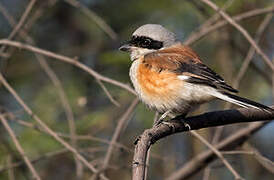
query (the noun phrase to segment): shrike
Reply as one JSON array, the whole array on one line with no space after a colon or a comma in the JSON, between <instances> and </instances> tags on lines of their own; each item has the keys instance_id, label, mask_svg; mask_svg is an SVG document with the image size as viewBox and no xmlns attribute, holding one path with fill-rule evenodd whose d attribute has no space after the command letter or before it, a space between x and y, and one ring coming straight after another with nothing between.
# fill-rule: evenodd
<instances>
[{"instance_id":1,"label":"shrike","mask_svg":"<svg viewBox=\"0 0 274 180\"><path fill-rule=\"evenodd\" d=\"M222 77L217 74L202 62L199 56L190 48L177 41L175 34L166 29L162 26L157 24L147 24L138 28L133 34L130 40L125 44L119 48L122 51L130 52L130 57L133 62L130 69L130 77L134 87L140 99L151 108L163 114L160 119L163 119L166 115L171 114L176 115L180 114L185 116L191 110L201 104L217 98L233 103L242 107L260 109L273 112L272 108L238 96L230 93L237 93L237 91L226 83Z\"/></svg>"}]
</instances>

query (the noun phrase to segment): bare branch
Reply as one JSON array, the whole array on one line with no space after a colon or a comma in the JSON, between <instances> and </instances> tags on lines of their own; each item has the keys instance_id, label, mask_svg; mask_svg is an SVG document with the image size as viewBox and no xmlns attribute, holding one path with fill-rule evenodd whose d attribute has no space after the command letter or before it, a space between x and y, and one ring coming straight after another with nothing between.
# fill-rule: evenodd
<instances>
[{"instance_id":1,"label":"bare branch","mask_svg":"<svg viewBox=\"0 0 274 180\"><path fill-rule=\"evenodd\" d=\"M97 82L101 87L111 102L118 107L120 107L119 101L118 103L112 96L108 90L105 86L101 81L102 80L96 79Z\"/></svg>"},{"instance_id":2,"label":"bare branch","mask_svg":"<svg viewBox=\"0 0 274 180\"><path fill-rule=\"evenodd\" d=\"M135 95L136 95L136 92L129 86L118 81L111 79L100 74L95 71L89 67L74 59L61 55L45 50L26 44L14 41L13 41L2 39L1 41L0 39L0 44L4 44L17 47L18 48L24 49L37 53L44 55L48 57L54 58L68 63L73 65L87 72L91 75L100 80L104 81L122 88L130 92Z\"/></svg>"},{"instance_id":3,"label":"bare branch","mask_svg":"<svg viewBox=\"0 0 274 180\"><path fill-rule=\"evenodd\" d=\"M14 29L12 31L9 35L7 39L10 39L11 40L17 33L21 28L23 25L29 14L33 7L36 2L36 0L31 0L27 6L17 25L15 25ZM3 52L5 48L5 46L2 46L0 50L0 52ZM2 7L4 6L0 6ZM0 8L2 9L4 8ZM4 12L6 12L5 10ZM5 16L5 13L4 14Z\"/></svg>"},{"instance_id":4,"label":"bare branch","mask_svg":"<svg viewBox=\"0 0 274 180\"><path fill-rule=\"evenodd\" d=\"M199 29L201 30L191 34L185 42L184 40L184 44L188 45L192 44L208 34L228 24L230 24L225 20L220 20L214 24L205 28L201 29ZM234 21L239 21L256 16L265 14L274 11L274 6L272 6L268 7L259 9L252 10L238 15L232 17Z\"/></svg>"},{"instance_id":5,"label":"bare branch","mask_svg":"<svg viewBox=\"0 0 274 180\"><path fill-rule=\"evenodd\" d=\"M185 44L189 44L191 42L195 42L191 39L193 39L195 40L195 36L196 38L199 34L197 33L203 31L203 30L211 27L221 16L216 12L215 14L208 19L194 31L190 34L188 38L185 42ZM222 8L222 10L225 10L233 4L234 0L228 0L230 1L226 1Z\"/></svg>"},{"instance_id":6,"label":"bare branch","mask_svg":"<svg viewBox=\"0 0 274 180\"><path fill-rule=\"evenodd\" d=\"M190 133L200 140L203 143L213 151L229 170L233 174L235 179L238 180L243 179L230 164L224 157L220 151L218 150L205 139L196 132L194 131L190 131Z\"/></svg>"},{"instance_id":7,"label":"bare branch","mask_svg":"<svg viewBox=\"0 0 274 180\"><path fill-rule=\"evenodd\" d=\"M45 72L56 88L62 105L66 116L68 121L68 124L71 136L71 143L73 147L77 148L77 140L75 139L76 133L75 121L71 106L70 105L68 101L67 97L61 82L57 75L49 65L46 60L42 55L35 53L35 55L41 67ZM35 45L34 41L27 33L22 27L18 32L19 32L20 37L30 44ZM4 7L0 4L0 11L5 9L5 11L1 12L4 14L8 21L10 25L15 27L16 23L15 19L7 12ZM77 176L80 177L82 166L82 165L75 156L75 160L77 172ZM39 9L38 10L38 12L42 12ZM35 21L32 21L32 25L33 23Z\"/></svg>"},{"instance_id":8,"label":"bare branch","mask_svg":"<svg viewBox=\"0 0 274 180\"><path fill-rule=\"evenodd\" d=\"M115 33L113 29L100 17L94 12L89 9L85 6L80 3L79 1L73 0L63 0L72 6L79 9L81 11L89 18L93 20L105 33L109 35L109 37L113 39L114 40L116 40L118 37L117 33Z\"/></svg>"},{"instance_id":9,"label":"bare branch","mask_svg":"<svg viewBox=\"0 0 274 180\"><path fill-rule=\"evenodd\" d=\"M238 88L239 84L247 69L255 53L255 50L253 46L251 46L244 60L240 70L235 79L233 85L234 88ZM261 24L258 29L256 33L255 38L254 37L255 42L259 43L260 38L262 34L266 28L269 23L270 23L273 16L273 13L271 13L266 16Z\"/></svg>"},{"instance_id":10,"label":"bare branch","mask_svg":"<svg viewBox=\"0 0 274 180\"><path fill-rule=\"evenodd\" d=\"M114 133L111 140L108 150L103 163L102 169L105 169L109 163L111 156L113 151L114 145L117 141L123 129L123 127L129 119L130 115L131 115L135 108L138 104L139 100L138 98L135 98L132 102L131 104L126 111L119 120Z\"/></svg>"},{"instance_id":11,"label":"bare branch","mask_svg":"<svg viewBox=\"0 0 274 180\"><path fill-rule=\"evenodd\" d=\"M12 39L19 31L23 25L27 18L33 7L36 2L36 0L31 0L26 8L26 9L20 19L18 23L14 28L8 37L8 39Z\"/></svg>"},{"instance_id":12,"label":"bare branch","mask_svg":"<svg viewBox=\"0 0 274 180\"><path fill-rule=\"evenodd\" d=\"M58 142L68 149L70 151L85 165L93 172L96 173L99 171L83 157L76 149L71 146L65 141L61 138L51 129L35 114L33 112L27 105L20 97L12 87L10 86L1 73L0 74L0 81L3 85L13 96L17 101L23 108L26 112L28 114L37 122L40 126ZM102 175L100 175L101 178L105 180L107 179L109 179Z\"/></svg>"},{"instance_id":13,"label":"bare branch","mask_svg":"<svg viewBox=\"0 0 274 180\"><path fill-rule=\"evenodd\" d=\"M143 179L145 172L145 164L148 150L150 146L160 139L175 133L187 131L189 130L188 125L191 127L191 130L195 130L203 128L218 126L236 123L244 122L248 122L269 120L274 118L274 112L271 113L260 110L253 109L249 109L239 108L241 109L233 110L220 111L205 113L198 116L189 117L185 119L180 118L180 116L173 119L169 121L169 125L163 124L153 128L145 130L141 136L135 147L135 151L133 161L133 180ZM219 145L220 143L216 147L218 150L224 146ZM222 144L225 140L221 142ZM186 123L188 126L185 126Z\"/></svg>"},{"instance_id":14,"label":"bare branch","mask_svg":"<svg viewBox=\"0 0 274 180\"><path fill-rule=\"evenodd\" d=\"M201 0L201 1L209 6L220 14L226 21L237 29L247 40L254 48L256 51L262 58L269 67L270 67L273 72L274 70L274 64L273 66L272 62L268 57L261 49L257 44L252 38L246 30L232 19L228 14L223 11L214 3L208 0Z\"/></svg>"},{"instance_id":15,"label":"bare branch","mask_svg":"<svg viewBox=\"0 0 274 180\"><path fill-rule=\"evenodd\" d=\"M37 180L41 180L41 179L37 172L28 158L25 154L25 153L19 142L16 137L16 136L13 131L8 124L6 119L4 118L2 114L0 114L0 119L3 125L8 132L12 140L13 141L16 148L22 157L26 164L30 170L32 174L33 177Z\"/></svg>"}]
</instances>

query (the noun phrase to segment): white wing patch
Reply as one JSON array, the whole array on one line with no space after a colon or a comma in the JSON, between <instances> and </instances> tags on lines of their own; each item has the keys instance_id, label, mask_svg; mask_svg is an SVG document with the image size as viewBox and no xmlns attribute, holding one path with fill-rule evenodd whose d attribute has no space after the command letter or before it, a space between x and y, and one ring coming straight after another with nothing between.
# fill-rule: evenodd
<instances>
[{"instance_id":1,"label":"white wing patch","mask_svg":"<svg viewBox=\"0 0 274 180\"><path fill-rule=\"evenodd\" d=\"M178 75L180 76L176 76L181 80L186 80L190 78L189 76L183 75Z\"/></svg>"}]
</instances>

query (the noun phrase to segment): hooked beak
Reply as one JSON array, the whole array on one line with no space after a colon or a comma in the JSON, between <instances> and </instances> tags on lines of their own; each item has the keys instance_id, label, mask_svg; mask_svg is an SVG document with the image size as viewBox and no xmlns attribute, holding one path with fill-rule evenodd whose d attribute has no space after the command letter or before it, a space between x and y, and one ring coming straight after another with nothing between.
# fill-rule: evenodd
<instances>
[{"instance_id":1,"label":"hooked beak","mask_svg":"<svg viewBox=\"0 0 274 180\"><path fill-rule=\"evenodd\" d=\"M132 46L131 45L127 43L127 44L122 45L119 49L121 51L130 52L132 48Z\"/></svg>"}]
</instances>

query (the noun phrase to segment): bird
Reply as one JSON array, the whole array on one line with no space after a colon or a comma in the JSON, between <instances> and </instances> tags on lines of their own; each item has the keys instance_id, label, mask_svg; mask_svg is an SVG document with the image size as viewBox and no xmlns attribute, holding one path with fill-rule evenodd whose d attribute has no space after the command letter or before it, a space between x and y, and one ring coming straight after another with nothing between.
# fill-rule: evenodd
<instances>
[{"instance_id":1,"label":"bird","mask_svg":"<svg viewBox=\"0 0 274 180\"><path fill-rule=\"evenodd\" d=\"M237 105L246 108L253 108L273 112L273 109L269 107L248 99L235 95L238 91L226 83L223 78L203 63L201 59L196 52L189 47L181 43L177 38L175 34L159 24L145 24L136 29L133 33L130 40L128 41L119 48L120 51L124 51L129 53L132 62L129 73L130 78L137 94L143 103L147 105L150 109L155 110L162 115L157 122L160 123L167 116L175 117L177 115L186 117L189 112L194 110L202 104L216 99L220 99Z\"/></svg>"}]
</instances>

